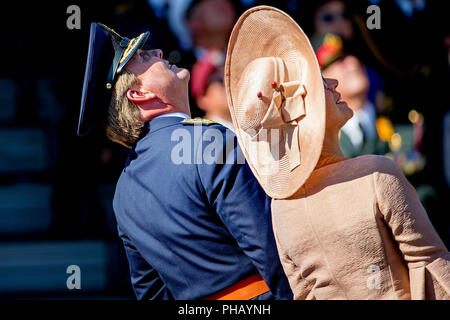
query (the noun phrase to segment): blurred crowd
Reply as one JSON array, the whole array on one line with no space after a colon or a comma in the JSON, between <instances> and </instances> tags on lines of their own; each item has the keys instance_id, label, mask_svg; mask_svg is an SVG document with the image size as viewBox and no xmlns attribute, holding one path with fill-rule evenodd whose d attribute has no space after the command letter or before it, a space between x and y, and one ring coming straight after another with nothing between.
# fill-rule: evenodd
<instances>
[{"instance_id":1,"label":"blurred crowd","mask_svg":"<svg viewBox=\"0 0 450 320\"><path fill-rule=\"evenodd\" d=\"M4 49L0 54L4 66L0 70L0 101L6 106L0 114L0 136L7 152L1 174L3 188L19 184L45 184L50 186L49 207L51 214L49 226L32 232L0 233L0 238L4 243L15 239L44 240L105 239L112 242L114 250L120 250L110 203L116 182L127 156L127 149L107 141L102 131L84 139L76 137L76 130L89 34L89 26L92 21L102 22L128 38L150 29L149 46L163 50L164 58L191 71L190 90L190 103L193 117L202 117L216 121L233 130L223 82L224 64L228 38L236 20L247 9L256 5L267 4L282 9L294 18L310 39L325 77L338 79L341 96L354 111L354 116L341 130L340 143L345 156L352 157L370 153L385 155L395 160L416 189L436 229L445 243L449 244L450 214L446 200L450 195L450 107L448 101L450 51L450 34L445 1L429 0L297 0L265 1L251 0L104 0L100 1L63 1L56 3L31 3L24 12L17 3L15 12L20 14L14 19L2 19ZM17 164L14 152L26 150L42 150L43 164L37 168L13 169ZM81 8L81 29L69 30L66 26L66 8L74 3ZM44 147L36 149L37 135L32 133L27 141L10 142L11 130L41 130ZM367 20L373 13L366 10L371 4L380 7L380 29L367 28ZM126 268L124 257L118 254L119 264Z\"/></svg>"}]
</instances>

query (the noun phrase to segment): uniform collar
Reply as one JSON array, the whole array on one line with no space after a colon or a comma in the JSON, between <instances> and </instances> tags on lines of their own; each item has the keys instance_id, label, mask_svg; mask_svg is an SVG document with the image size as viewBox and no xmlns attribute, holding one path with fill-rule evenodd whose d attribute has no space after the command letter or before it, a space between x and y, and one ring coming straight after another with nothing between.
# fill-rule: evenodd
<instances>
[{"instance_id":1,"label":"uniform collar","mask_svg":"<svg viewBox=\"0 0 450 320\"><path fill-rule=\"evenodd\" d=\"M170 113L167 113L160 115L156 117L149 121L151 121L155 120L159 118L170 117L180 117L186 119L190 119L190 118L187 114L180 112L174 112Z\"/></svg>"},{"instance_id":2,"label":"uniform collar","mask_svg":"<svg viewBox=\"0 0 450 320\"><path fill-rule=\"evenodd\" d=\"M149 134L154 132L162 128L173 125L179 123L183 120L189 118L188 116L182 113L169 113L171 114L166 114L156 117L151 120L147 122L146 121L145 127L147 131L146 134Z\"/></svg>"}]
</instances>

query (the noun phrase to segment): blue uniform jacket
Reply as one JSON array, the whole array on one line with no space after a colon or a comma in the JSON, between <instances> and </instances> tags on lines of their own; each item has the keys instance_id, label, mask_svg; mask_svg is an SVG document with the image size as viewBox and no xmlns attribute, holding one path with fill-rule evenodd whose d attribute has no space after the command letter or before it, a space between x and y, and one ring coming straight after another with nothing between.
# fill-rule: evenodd
<instances>
[{"instance_id":1,"label":"blue uniform jacket","mask_svg":"<svg viewBox=\"0 0 450 320\"><path fill-rule=\"evenodd\" d=\"M272 230L270 207L271 200L265 194L245 162L238 146L236 137L218 123L198 125L198 121L187 123L178 117L155 118L146 124L146 133L131 151L125 167L117 184L113 203L119 234L124 244L130 268L132 286L138 299L199 299L220 291L245 278L259 272L268 285L275 299L292 299L292 293L281 266Z\"/></svg>"}]
</instances>

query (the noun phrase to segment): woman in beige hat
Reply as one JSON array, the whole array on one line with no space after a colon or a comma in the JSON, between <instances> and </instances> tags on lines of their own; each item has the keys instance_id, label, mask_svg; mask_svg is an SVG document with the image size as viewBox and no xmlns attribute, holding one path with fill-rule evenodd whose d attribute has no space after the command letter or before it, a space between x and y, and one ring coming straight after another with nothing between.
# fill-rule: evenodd
<instances>
[{"instance_id":1,"label":"woman in beige hat","mask_svg":"<svg viewBox=\"0 0 450 320\"><path fill-rule=\"evenodd\" d=\"M231 115L242 150L253 172L268 195L272 197L272 220L280 257L296 299L450 299L450 255L433 227L414 190L395 163L386 157L371 155L349 158L343 157L339 145L339 130L352 115L352 111L340 98L340 94L335 90L338 84L336 80L322 78L318 64L308 39L298 25L281 10L261 5L244 13L236 24L230 38L225 69L225 82Z\"/></svg>"}]
</instances>

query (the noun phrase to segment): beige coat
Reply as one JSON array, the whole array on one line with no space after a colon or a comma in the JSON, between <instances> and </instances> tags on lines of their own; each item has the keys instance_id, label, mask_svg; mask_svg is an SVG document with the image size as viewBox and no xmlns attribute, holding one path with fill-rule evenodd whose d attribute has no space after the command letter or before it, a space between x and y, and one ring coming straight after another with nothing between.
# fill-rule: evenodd
<instances>
[{"instance_id":1,"label":"beige coat","mask_svg":"<svg viewBox=\"0 0 450 320\"><path fill-rule=\"evenodd\" d=\"M413 188L395 163L386 157L369 155L334 163L315 170L311 177L291 199L272 201L273 227L282 264L296 299L450 299L450 255L432 225Z\"/></svg>"}]
</instances>

